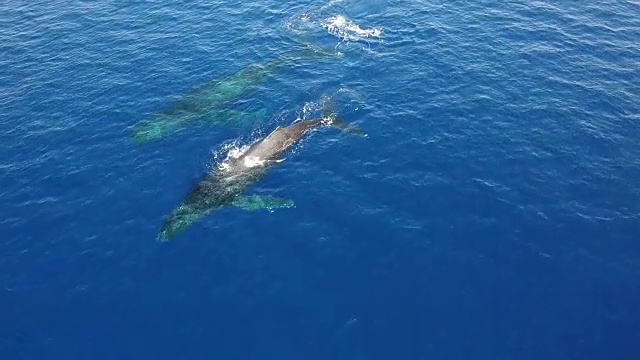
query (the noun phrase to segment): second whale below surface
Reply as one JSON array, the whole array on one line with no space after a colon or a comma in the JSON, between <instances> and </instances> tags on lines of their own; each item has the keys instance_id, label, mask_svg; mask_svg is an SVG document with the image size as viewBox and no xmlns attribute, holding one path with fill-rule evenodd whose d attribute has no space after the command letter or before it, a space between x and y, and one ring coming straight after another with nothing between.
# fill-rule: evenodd
<instances>
[{"instance_id":1,"label":"second whale below surface","mask_svg":"<svg viewBox=\"0 0 640 360\"><path fill-rule=\"evenodd\" d=\"M309 44L298 44L299 50L264 64L254 63L223 79L209 82L197 87L168 105L165 109L140 122L132 127L130 135L131 141L136 144L142 144L157 141L177 132L198 121L209 122L225 126L236 126L253 122L257 119L264 118L264 111L250 112L244 112L226 108L234 101L239 99L250 90L258 86L277 70L302 58L328 59L340 55Z\"/></svg>"}]
</instances>

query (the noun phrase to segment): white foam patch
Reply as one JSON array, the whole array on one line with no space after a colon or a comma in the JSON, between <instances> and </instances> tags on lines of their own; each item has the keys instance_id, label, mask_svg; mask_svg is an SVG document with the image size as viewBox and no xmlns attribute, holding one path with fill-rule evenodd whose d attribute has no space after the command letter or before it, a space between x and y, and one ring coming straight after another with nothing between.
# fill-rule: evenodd
<instances>
[{"instance_id":1,"label":"white foam patch","mask_svg":"<svg viewBox=\"0 0 640 360\"><path fill-rule=\"evenodd\" d=\"M214 153L214 157L218 158L220 153L226 151L226 156L224 160L218 165L218 169L225 171L229 171L231 168L231 163L240 158L250 147L249 145L239 145L235 143L230 143L224 145L222 149L218 152Z\"/></svg>"},{"instance_id":2,"label":"white foam patch","mask_svg":"<svg viewBox=\"0 0 640 360\"><path fill-rule=\"evenodd\" d=\"M252 156L248 156L244 158L244 166L250 168L261 166L265 166L264 165L266 161L260 158L261 157Z\"/></svg>"},{"instance_id":3,"label":"white foam patch","mask_svg":"<svg viewBox=\"0 0 640 360\"><path fill-rule=\"evenodd\" d=\"M307 38L319 35L316 30L323 29L328 33L338 38L339 42L336 47L336 55L343 55L337 49L338 45L342 43L357 42L366 42L369 46L373 43L378 43L382 42L383 32L382 28L378 27L364 28L352 20L341 14L331 16L327 18L317 18L318 14L312 13L301 13L293 16L285 20L284 25L291 33Z\"/></svg>"},{"instance_id":4,"label":"white foam patch","mask_svg":"<svg viewBox=\"0 0 640 360\"><path fill-rule=\"evenodd\" d=\"M354 41L377 40L381 39L382 31L380 28L373 27L363 29L356 23L342 15L335 15L325 20L322 25L330 34L335 36L346 42L350 41Z\"/></svg>"}]
</instances>

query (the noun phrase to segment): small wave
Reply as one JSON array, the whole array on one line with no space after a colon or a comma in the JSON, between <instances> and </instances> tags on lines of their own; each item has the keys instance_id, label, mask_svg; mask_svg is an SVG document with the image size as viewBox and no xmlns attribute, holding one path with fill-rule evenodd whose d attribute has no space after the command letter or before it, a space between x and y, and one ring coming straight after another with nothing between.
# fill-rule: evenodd
<instances>
[{"instance_id":1,"label":"small wave","mask_svg":"<svg viewBox=\"0 0 640 360\"><path fill-rule=\"evenodd\" d=\"M301 14L295 15L285 20L284 25L287 30L292 32L296 34L304 34L310 32L316 26L309 13L303 13Z\"/></svg>"},{"instance_id":2,"label":"small wave","mask_svg":"<svg viewBox=\"0 0 640 360\"><path fill-rule=\"evenodd\" d=\"M382 30L376 27L363 29L356 23L342 15L335 15L325 20L322 25L330 34L335 36L346 42L351 41L361 41L369 39L379 40L382 34Z\"/></svg>"},{"instance_id":3,"label":"small wave","mask_svg":"<svg viewBox=\"0 0 640 360\"><path fill-rule=\"evenodd\" d=\"M347 0L330 0L324 5L320 7L320 10L324 10L325 9L330 8L341 3L345 2Z\"/></svg>"}]
</instances>

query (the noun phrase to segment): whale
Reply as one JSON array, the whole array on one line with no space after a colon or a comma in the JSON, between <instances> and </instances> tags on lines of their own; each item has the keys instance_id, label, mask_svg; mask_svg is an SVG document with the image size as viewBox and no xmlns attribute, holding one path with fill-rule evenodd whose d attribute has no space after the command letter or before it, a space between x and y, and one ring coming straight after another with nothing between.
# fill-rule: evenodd
<instances>
[{"instance_id":1,"label":"whale","mask_svg":"<svg viewBox=\"0 0 640 360\"><path fill-rule=\"evenodd\" d=\"M272 73L286 63L281 58L266 64L251 64L237 72L221 80L216 80L200 85L174 101L161 111L134 125L131 130L130 138L133 143L139 145L158 141L182 130L199 121L204 123L208 122L215 123L225 126L239 124L255 116L254 114L226 109L226 105L239 98L250 89L255 87L264 81Z\"/></svg>"},{"instance_id":2,"label":"whale","mask_svg":"<svg viewBox=\"0 0 640 360\"><path fill-rule=\"evenodd\" d=\"M348 124L332 116L326 116L310 120L299 120L285 127L278 127L265 137L256 141L241 155L236 157L229 157L215 167L205 176L191 187L184 198L174 210L164 218L157 239L161 242L169 241L195 223L215 210L225 206L231 206L250 211L264 209L291 208L294 202L284 198L256 195L242 195L245 189L251 184L262 178L269 168L281 161L284 153L307 133L322 126L331 126L359 136L367 136L361 130L352 124Z\"/></svg>"},{"instance_id":3,"label":"whale","mask_svg":"<svg viewBox=\"0 0 640 360\"><path fill-rule=\"evenodd\" d=\"M156 142L181 131L193 124L200 123L212 123L225 127L238 127L255 122L255 118L263 118L262 110L250 112L239 111L227 108L235 101L239 99L248 92L263 83L275 72L285 67L296 63L303 59L313 59L328 60L339 55L301 41L296 46L297 50L266 63L253 63L220 80L214 80L203 84L191 90L186 94L169 103L165 108L131 127L129 137L133 144L139 145Z\"/></svg>"}]
</instances>

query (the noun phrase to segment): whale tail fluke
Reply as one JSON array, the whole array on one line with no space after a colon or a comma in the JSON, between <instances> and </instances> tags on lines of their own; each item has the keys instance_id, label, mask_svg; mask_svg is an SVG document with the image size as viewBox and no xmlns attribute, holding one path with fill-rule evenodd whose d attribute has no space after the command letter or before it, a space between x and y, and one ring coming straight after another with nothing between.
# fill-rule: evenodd
<instances>
[{"instance_id":1,"label":"whale tail fluke","mask_svg":"<svg viewBox=\"0 0 640 360\"><path fill-rule=\"evenodd\" d=\"M337 117L337 111L335 107L331 101L330 97L325 95L321 98L322 114L322 118L325 123L330 126L350 134L355 135L362 137L367 137L367 134L363 131L356 125L352 123L349 123Z\"/></svg>"},{"instance_id":2,"label":"whale tail fluke","mask_svg":"<svg viewBox=\"0 0 640 360\"><path fill-rule=\"evenodd\" d=\"M356 125L352 123L347 122L338 118L332 118L329 123L330 126L345 132L349 134L355 135L361 137L367 137L368 135L361 129Z\"/></svg>"}]
</instances>

